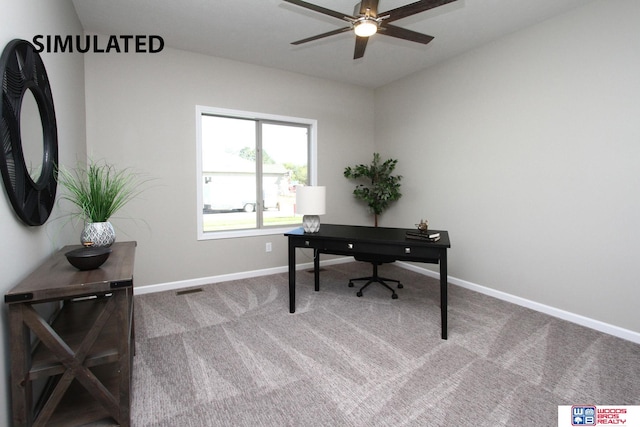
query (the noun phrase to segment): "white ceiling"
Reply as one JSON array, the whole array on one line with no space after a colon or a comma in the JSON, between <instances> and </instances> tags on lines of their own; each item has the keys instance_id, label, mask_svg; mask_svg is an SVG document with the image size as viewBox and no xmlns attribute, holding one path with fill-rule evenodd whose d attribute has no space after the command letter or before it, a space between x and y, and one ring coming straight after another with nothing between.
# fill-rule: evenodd
<instances>
[{"instance_id":1,"label":"white ceiling","mask_svg":"<svg viewBox=\"0 0 640 427\"><path fill-rule=\"evenodd\" d=\"M294 47L290 42L343 27L346 22L278 0L72 0L85 31L107 35L133 34L162 35L166 46L249 63L296 72L337 81L375 88L403 77L518 30L530 26L588 3L593 0L459 0L431 10L396 21L395 25L434 36L434 41L425 45L375 34L369 42L364 57L353 61L355 36L348 32ZM340 12L352 14L357 0L306 0L312 3ZM380 0L379 13L413 2L412 0Z\"/></svg>"}]
</instances>

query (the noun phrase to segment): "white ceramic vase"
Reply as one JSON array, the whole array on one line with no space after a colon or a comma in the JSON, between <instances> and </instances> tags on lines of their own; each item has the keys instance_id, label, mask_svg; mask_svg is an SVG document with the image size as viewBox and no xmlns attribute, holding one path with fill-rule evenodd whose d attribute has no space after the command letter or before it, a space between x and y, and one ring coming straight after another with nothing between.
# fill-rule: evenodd
<instances>
[{"instance_id":1,"label":"white ceramic vase","mask_svg":"<svg viewBox=\"0 0 640 427\"><path fill-rule=\"evenodd\" d=\"M111 223L107 221L107 222L86 223L81 236L81 243L86 246L89 242L94 247L109 247L115 242L115 231Z\"/></svg>"}]
</instances>

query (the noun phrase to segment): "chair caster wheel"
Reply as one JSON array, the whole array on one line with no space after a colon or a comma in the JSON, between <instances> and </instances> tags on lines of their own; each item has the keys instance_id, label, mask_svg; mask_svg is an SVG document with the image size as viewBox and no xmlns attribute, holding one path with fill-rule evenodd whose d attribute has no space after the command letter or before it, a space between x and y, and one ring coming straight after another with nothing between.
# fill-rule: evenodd
<instances>
[{"instance_id":1,"label":"chair caster wheel","mask_svg":"<svg viewBox=\"0 0 640 427\"><path fill-rule=\"evenodd\" d=\"M349 282L348 285L348 287L354 287L354 283L353 282Z\"/></svg>"},{"instance_id":2,"label":"chair caster wheel","mask_svg":"<svg viewBox=\"0 0 640 427\"><path fill-rule=\"evenodd\" d=\"M398 283L397 287L398 289L402 289L403 287L404 286L400 283Z\"/></svg>"},{"instance_id":3,"label":"chair caster wheel","mask_svg":"<svg viewBox=\"0 0 640 427\"><path fill-rule=\"evenodd\" d=\"M393 295L392 293L392 299L398 299L398 295L394 293Z\"/></svg>"},{"instance_id":4,"label":"chair caster wheel","mask_svg":"<svg viewBox=\"0 0 640 427\"><path fill-rule=\"evenodd\" d=\"M359 291L356 293L357 297L362 297L362 295L363 295L361 291Z\"/></svg>"}]
</instances>

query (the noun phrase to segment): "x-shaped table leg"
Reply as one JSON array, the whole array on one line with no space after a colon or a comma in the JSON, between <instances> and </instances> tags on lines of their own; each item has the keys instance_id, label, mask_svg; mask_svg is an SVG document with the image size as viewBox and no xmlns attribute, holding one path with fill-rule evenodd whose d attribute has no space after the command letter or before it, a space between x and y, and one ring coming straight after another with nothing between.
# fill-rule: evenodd
<instances>
[{"instance_id":1,"label":"x-shaped table leg","mask_svg":"<svg viewBox=\"0 0 640 427\"><path fill-rule=\"evenodd\" d=\"M24 314L24 322L61 363L67 368L35 421L33 426L45 425L58 405L74 378L101 404L115 420L120 420L120 411L118 403L113 395L83 363L96 340L115 310L116 305L115 296L111 296L108 300L75 353L60 337L56 332L45 320L41 318L32 306L25 307Z\"/></svg>"}]
</instances>

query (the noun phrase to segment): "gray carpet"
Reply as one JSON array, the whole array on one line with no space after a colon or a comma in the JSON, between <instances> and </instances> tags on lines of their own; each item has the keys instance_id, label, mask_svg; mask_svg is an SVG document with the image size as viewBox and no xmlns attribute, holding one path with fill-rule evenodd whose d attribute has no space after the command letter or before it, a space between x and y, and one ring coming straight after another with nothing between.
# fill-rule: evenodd
<instances>
[{"instance_id":1,"label":"gray carpet","mask_svg":"<svg viewBox=\"0 0 640 427\"><path fill-rule=\"evenodd\" d=\"M362 298L356 297L354 288L347 288L348 278L369 274L371 267L357 262L322 268L320 293L313 292L313 273L298 271L297 312L289 315L287 274L281 274L204 286L200 292L177 295L175 291L136 296L136 355L134 359L132 416L133 426L502 426L557 426L557 406L576 404L640 404L640 346L629 342L452 285L449 289L449 340L440 340L439 290L437 281L392 265L381 266L380 274L401 279L405 287L398 291L400 299L392 300L388 290L376 286L366 290Z\"/></svg>"}]
</instances>

